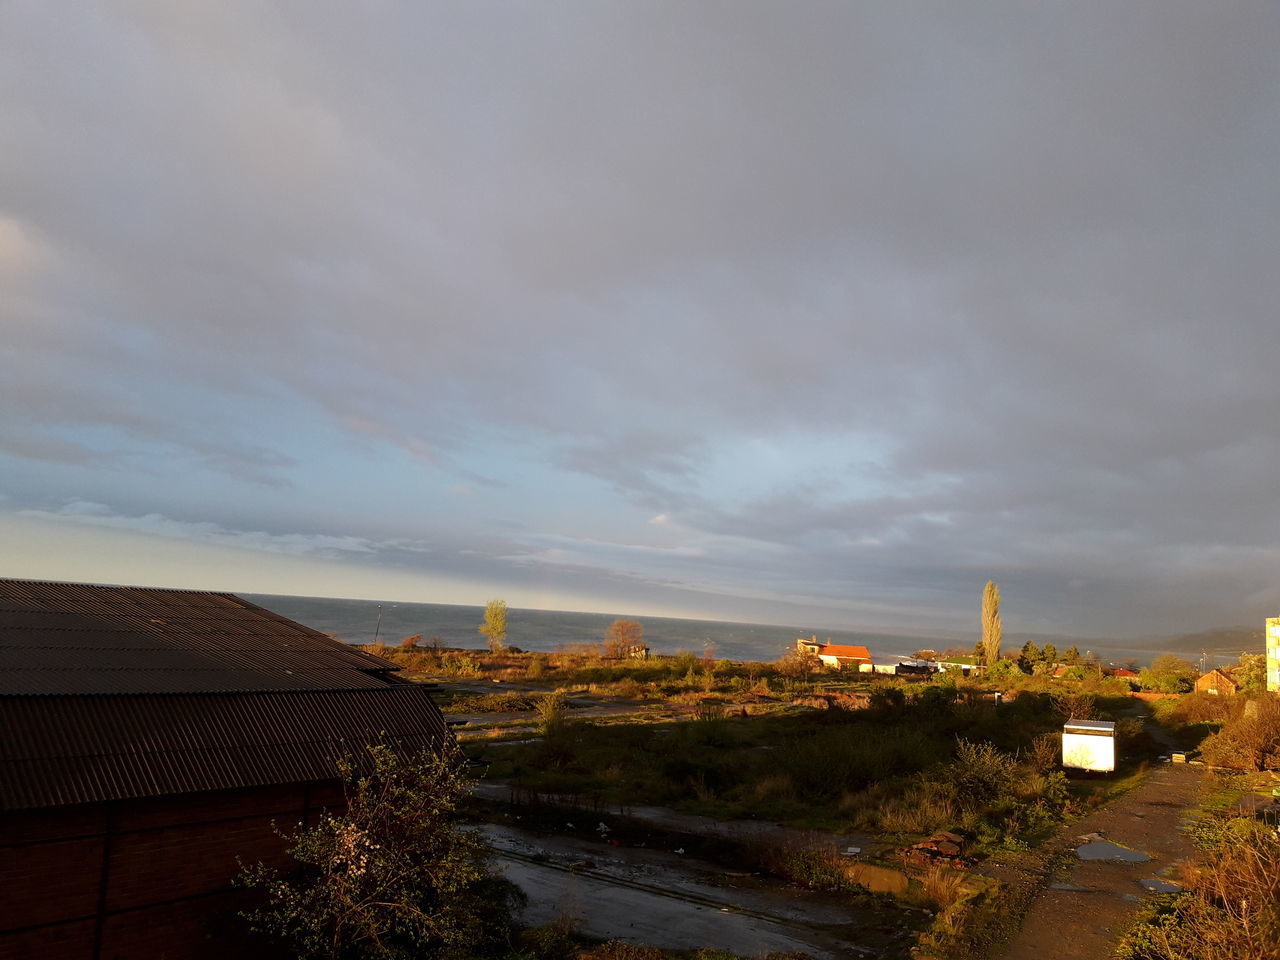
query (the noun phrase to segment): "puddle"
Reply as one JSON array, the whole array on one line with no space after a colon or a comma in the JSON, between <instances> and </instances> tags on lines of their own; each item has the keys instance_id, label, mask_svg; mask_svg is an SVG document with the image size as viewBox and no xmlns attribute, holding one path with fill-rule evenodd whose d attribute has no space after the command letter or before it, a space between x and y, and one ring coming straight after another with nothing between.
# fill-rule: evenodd
<instances>
[{"instance_id":1,"label":"puddle","mask_svg":"<svg viewBox=\"0 0 1280 960\"><path fill-rule=\"evenodd\" d=\"M715 946L745 956L801 953L819 960L858 957L904 956L911 936L902 911L876 909L751 878L727 882L724 868L678 855L683 851L614 847L591 838L530 833L513 827L487 824L479 828L495 849L506 877L522 888L529 899L521 918L531 926L569 917L581 932L602 939L620 939L677 949L698 945Z\"/></svg>"},{"instance_id":2,"label":"puddle","mask_svg":"<svg viewBox=\"0 0 1280 960\"><path fill-rule=\"evenodd\" d=\"M1151 857L1139 851L1133 850L1105 840L1094 840L1075 849L1079 859L1087 861L1114 861L1136 863L1149 861Z\"/></svg>"},{"instance_id":3,"label":"puddle","mask_svg":"<svg viewBox=\"0 0 1280 960\"><path fill-rule=\"evenodd\" d=\"M1145 879L1139 881L1144 888L1150 892L1159 894L1176 893L1182 892L1183 888L1177 884L1154 877Z\"/></svg>"}]
</instances>

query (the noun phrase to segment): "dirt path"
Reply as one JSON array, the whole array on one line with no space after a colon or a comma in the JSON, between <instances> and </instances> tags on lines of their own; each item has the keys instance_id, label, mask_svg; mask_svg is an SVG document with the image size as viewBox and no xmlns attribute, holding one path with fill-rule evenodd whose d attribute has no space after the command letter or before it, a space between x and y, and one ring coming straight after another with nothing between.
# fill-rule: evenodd
<instances>
[{"instance_id":1,"label":"dirt path","mask_svg":"<svg viewBox=\"0 0 1280 960\"><path fill-rule=\"evenodd\" d=\"M1149 856L1149 861L1133 863L1105 860L1083 861L1074 856L1068 868L1049 878L1032 902L1020 930L1003 950L992 955L1000 960L1109 960L1116 941L1154 881L1175 880L1178 864L1191 855L1191 845L1181 828L1188 808L1194 806L1205 784L1205 769L1190 765L1165 765L1153 770L1138 787L1103 809L1089 815L1065 830L1061 843L1073 848L1086 842L1078 838L1096 834L1104 840Z\"/></svg>"}]
</instances>

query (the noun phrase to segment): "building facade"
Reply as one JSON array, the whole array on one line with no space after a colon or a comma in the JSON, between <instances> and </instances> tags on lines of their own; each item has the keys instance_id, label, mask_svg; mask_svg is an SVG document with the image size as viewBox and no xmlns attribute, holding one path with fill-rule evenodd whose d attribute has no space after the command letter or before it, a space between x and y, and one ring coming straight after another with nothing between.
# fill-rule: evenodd
<instances>
[{"instance_id":1,"label":"building facade","mask_svg":"<svg viewBox=\"0 0 1280 960\"><path fill-rule=\"evenodd\" d=\"M426 688L397 677L397 667L231 594L0 580L0 960L141 960L279 956L265 941L251 938L237 912L246 902L232 884L242 862L283 865L286 841L279 835L343 804L337 761L377 742L404 753L454 749L452 736Z\"/></svg>"}]
</instances>

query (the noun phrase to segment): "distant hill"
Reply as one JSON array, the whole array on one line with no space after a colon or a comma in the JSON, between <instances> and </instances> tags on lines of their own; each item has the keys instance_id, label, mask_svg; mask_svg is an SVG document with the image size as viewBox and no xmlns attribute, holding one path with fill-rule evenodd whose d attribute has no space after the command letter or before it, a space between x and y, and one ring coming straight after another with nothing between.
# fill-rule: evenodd
<instances>
[{"instance_id":1,"label":"distant hill","mask_svg":"<svg viewBox=\"0 0 1280 960\"><path fill-rule=\"evenodd\" d=\"M1186 653L1202 651L1234 654L1244 651L1263 652L1265 645L1264 629L1260 626L1256 627L1237 626L1218 628L1200 632L1173 636L1136 638L1131 643L1135 646L1166 650L1171 652Z\"/></svg>"}]
</instances>

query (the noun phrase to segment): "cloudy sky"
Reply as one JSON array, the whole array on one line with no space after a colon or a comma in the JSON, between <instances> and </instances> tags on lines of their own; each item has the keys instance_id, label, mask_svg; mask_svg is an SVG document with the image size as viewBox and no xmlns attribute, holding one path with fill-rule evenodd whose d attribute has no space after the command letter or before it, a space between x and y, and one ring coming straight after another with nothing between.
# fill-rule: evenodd
<instances>
[{"instance_id":1,"label":"cloudy sky","mask_svg":"<svg viewBox=\"0 0 1280 960\"><path fill-rule=\"evenodd\" d=\"M87 5L7 0L0 16L0 575L465 603L501 595L514 605L869 627L975 631L982 583L1000 582L1007 629L1107 636L1249 624L1280 612L1280 7L1268 2L852 3L671 0L566 3L118 2Z\"/></svg>"}]
</instances>

